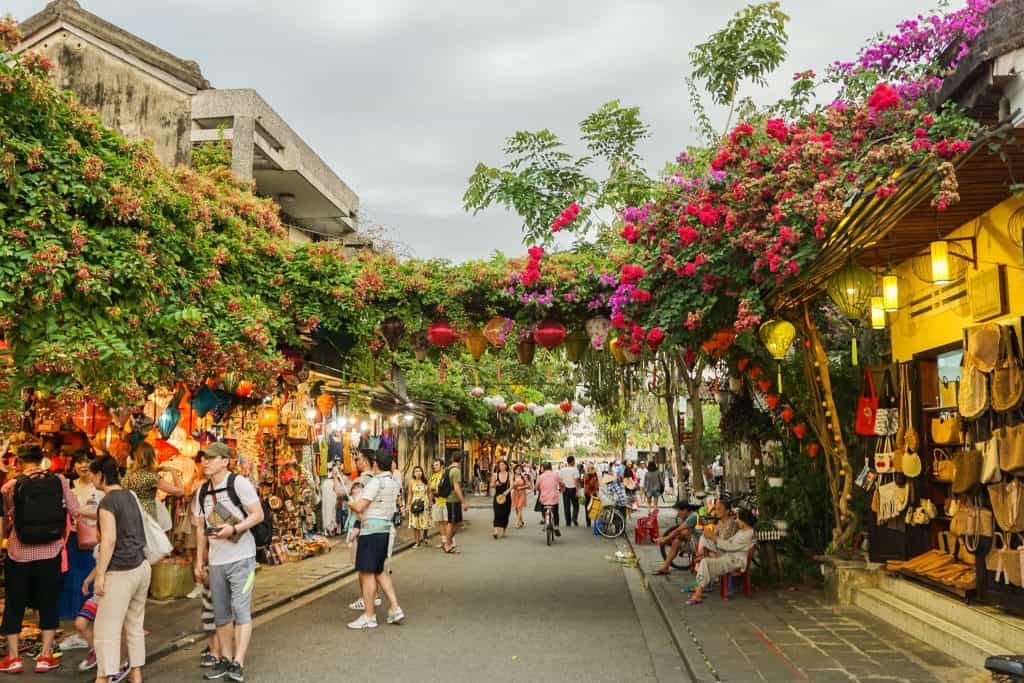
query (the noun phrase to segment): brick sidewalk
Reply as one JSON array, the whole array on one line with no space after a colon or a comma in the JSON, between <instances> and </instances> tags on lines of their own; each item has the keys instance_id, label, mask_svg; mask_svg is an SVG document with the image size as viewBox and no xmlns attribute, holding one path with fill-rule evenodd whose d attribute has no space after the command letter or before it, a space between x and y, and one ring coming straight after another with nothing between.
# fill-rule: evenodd
<instances>
[{"instance_id":1,"label":"brick sidewalk","mask_svg":"<svg viewBox=\"0 0 1024 683\"><path fill-rule=\"evenodd\" d=\"M662 563L657 546L647 545L634 547L648 587L666 618L697 681L759 682L810 681L825 683L877 682L934 683L969 680L980 673L964 668L957 661L854 607L842 607L827 603L821 590L810 587L756 590L749 600L737 589L729 602L722 602L718 588L706 592L704 604L689 606L680 590L694 581L691 572L675 570L667 577L652 574ZM662 529L670 517L665 513Z\"/></svg>"}]
</instances>

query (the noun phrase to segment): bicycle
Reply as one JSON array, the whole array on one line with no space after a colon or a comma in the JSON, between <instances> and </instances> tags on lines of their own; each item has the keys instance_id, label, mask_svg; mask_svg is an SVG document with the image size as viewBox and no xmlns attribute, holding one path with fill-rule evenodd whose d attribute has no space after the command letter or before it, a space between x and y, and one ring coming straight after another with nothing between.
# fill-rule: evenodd
<instances>
[{"instance_id":1,"label":"bicycle","mask_svg":"<svg viewBox=\"0 0 1024 683\"><path fill-rule=\"evenodd\" d=\"M601 515L595 523L598 524L598 531L603 537L611 539L616 538L624 534L626 529L626 522L625 515L619 507L611 505L606 505L603 509Z\"/></svg>"},{"instance_id":2,"label":"bicycle","mask_svg":"<svg viewBox=\"0 0 1024 683\"><path fill-rule=\"evenodd\" d=\"M695 540L691 537L681 547L678 553L670 564L674 568L680 570L686 570L691 568L693 558L696 553L697 547ZM668 550L671 544L661 544L659 548L662 558L667 560Z\"/></svg>"},{"instance_id":3,"label":"bicycle","mask_svg":"<svg viewBox=\"0 0 1024 683\"><path fill-rule=\"evenodd\" d=\"M557 534L553 521L553 512L554 506L546 505L544 507L545 522L544 527L546 535L546 541L548 546L552 545Z\"/></svg>"}]
</instances>

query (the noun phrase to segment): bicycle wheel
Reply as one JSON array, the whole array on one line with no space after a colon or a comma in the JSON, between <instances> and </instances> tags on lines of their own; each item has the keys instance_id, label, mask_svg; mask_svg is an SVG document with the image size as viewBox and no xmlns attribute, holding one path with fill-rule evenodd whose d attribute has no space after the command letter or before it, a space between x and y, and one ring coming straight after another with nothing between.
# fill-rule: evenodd
<instances>
[{"instance_id":1,"label":"bicycle wheel","mask_svg":"<svg viewBox=\"0 0 1024 683\"><path fill-rule=\"evenodd\" d=\"M621 512L613 508L608 508L603 515L603 523L599 529L599 533L606 538L615 539L625 531L625 520Z\"/></svg>"},{"instance_id":2,"label":"bicycle wheel","mask_svg":"<svg viewBox=\"0 0 1024 683\"><path fill-rule=\"evenodd\" d=\"M672 561L671 566L676 569L683 570L689 569L692 563L692 555L691 551L688 547L684 546ZM669 545L661 545L659 548L663 559L667 558Z\"/></svg>"},{"instance_id":3,"label":"bicycle wheel","mask_svg":"<svg viewBox=\"0 0 1024 683\"><path fill-rule=\"evenodd\" d=\"M549 523L546 527L546 538L548 546L552 545L555 536L553 527Z\"/></svg>"}]
</instances>

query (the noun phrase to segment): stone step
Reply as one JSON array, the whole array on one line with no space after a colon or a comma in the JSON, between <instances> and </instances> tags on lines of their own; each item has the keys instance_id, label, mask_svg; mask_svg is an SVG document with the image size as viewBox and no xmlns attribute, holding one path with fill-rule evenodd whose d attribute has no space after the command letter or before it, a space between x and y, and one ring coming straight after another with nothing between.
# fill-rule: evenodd
<instances>
[{"instance_id":1,"label":"stone step","mask_svg":"<svg viewBox=\"0 0 1024 683\"><path fill-rule=\"evenodd\" d=\"M857 588L852 596L854 604L911 636L927 643L932 647L958 660L967 666L979 670L984 668L984 662L987 656L1008 653L1004 647L979 636L959 624L949 621L879 588ZM943 598L933 593L934 598Z\"/></svg>"},{"instance_id":2,"label":"stone step","mask_svg":"<svg viewBox=\"0 0 1024 683\"><path fill-rule=\"evenodd\" d=\"M1024 653L1024 620L1006 614L995 607L971 606L907 579L882 573L879 582L879 588L944 620L958 625L980 637L1000 646L1003 653Z\"/></svg>"}]
</instances>

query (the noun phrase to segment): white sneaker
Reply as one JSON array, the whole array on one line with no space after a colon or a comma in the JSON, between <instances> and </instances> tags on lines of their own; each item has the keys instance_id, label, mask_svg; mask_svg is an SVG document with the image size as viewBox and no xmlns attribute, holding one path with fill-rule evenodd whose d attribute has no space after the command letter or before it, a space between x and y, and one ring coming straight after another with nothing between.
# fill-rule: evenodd
<instances>
[{"instance_id":1,"label":"white sneaker","mask_svg":"<svg viewBox=\"0 0 1024 683\"><path fill-rule=\"evenodd\" d=\"M404 613L400 608L394 612L389 612L387 618L387 624L399 624L403 621L405 617Z\"/></svg>"},{"instance_id":2,"label":"white sneaker","mask_svg":"<svg viewBox=\"0 0 1024 683\"><path fill-rule=\"evenodd\" d=\"M60 641L59 646L62 651L77 649L84 649L88 648L88 643L83 638L76 634L72 634Z\"/></svg>"},{"instance_id":3,"label":"white sneaker","mask_svg":"<svg viewBox=\"0 0 1024 683\"><path fill-rule=\"evenodd\" d=\"M376 629L378 625L376 618L368 618L364 613L354 621L347 624L347 628L354 630Z\"/></svg>"},{"instance_id":4,"label":"white sneaker","mask_svg":"<svg viewBox=\"0 0 1024 683\"><path fill-rule=\"evenodd\" d=\"M361 597L349 605L349 608L354 611L365 611L365 603ZM374 600L374 606L377 607L381 606L383 602L382 598L376 597Z\"/></svg>"},{"instance_id":5,"label":"white sneaker","mask_svg":"<svg viewBox=\"0 0 1024 683\"><path fill-rule=\"evenodd\" d=\"M193 590L189 592L186 596L187 599L194 599L199 598L202 594L202 585L196 584L193 589Z\"/></svg>"}]
</instances>

